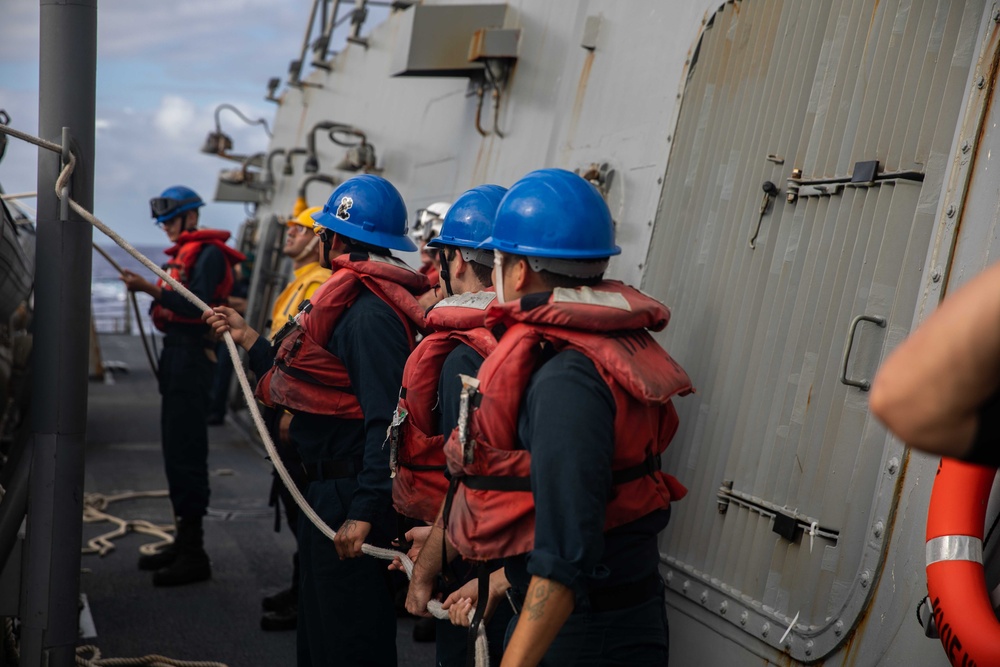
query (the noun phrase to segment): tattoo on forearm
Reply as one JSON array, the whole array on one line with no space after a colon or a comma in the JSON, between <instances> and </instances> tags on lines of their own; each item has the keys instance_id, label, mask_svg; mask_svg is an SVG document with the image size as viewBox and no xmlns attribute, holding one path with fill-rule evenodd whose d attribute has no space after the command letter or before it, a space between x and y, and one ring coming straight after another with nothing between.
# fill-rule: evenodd
<instances>
[{"instance_id":1,"label":"tattoo on forearm","mask_svg":"<svg viewBox=\"0 0 1000 667\"><path fill-rule=\"evenodd\" d=\"M528 615L528 619L534 621L541 619L544 616L545 606L555 589L555 584L545 581L536 581L531 587L530 592L530 599L526 600L523 610Z\"/></svg>"},{"instance_id":2,"label":"tattoo on forearm","mask_svg":"<svg viewBox=\"0 0 1000 667\"><path fill-rule=\"evenodd\" d=\"M346 536L349 536L353 533L356 526L356 520L349 520L351 519L345 521L340 530L345 533Z\"/></svg>"}]
</instances>

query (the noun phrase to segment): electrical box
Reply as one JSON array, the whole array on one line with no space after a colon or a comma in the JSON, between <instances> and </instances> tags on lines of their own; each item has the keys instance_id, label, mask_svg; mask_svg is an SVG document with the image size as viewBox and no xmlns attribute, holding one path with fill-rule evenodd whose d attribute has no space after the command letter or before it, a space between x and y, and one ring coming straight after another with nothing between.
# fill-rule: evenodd
<instances>
[{"instance_id":1,"label":"electrical box","mask_svg":"<svg viewBox=\"0 0 1000 667\"><path fill-rule=\"evenodd\" d=\"M503 27L507 12L507 3L480 5L414 5L402 13L399 40L392 56L390 72L395 76L466 77L477 74L485 66L479 61L470 61L470 45L476 32L485 29L498 29Z\"/></svg>"},{"instance_id":2,"label":"electrical box","mask_svg":"<svg viewBox=\"0 0 1000 667\"><path fill-rule=\"evenodd\" d=\"M483 28L475 31L470 44L468 57L468 61L483 62L494 59L511 60L516 60L518 53L518 44L520 36L520 29L509 29Z\"/></svg>"}]
</instances>

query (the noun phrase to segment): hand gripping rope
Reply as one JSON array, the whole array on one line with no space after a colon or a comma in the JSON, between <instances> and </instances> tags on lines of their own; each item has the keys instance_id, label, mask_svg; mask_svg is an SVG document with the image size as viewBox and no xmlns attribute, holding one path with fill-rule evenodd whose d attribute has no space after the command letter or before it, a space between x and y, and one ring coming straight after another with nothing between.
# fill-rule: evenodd
<instances>
[{"instance_id":1,"label":"hand gripping rope","mask_svg":"<svg viewBox=\"0 0 1000 667\"><path fill-rule=\"evenodd\" d=\"M63 155L64 166L55 184L55 193L62 203L62 221L68 220L67 206L96 228L107 236L191 303L203 311L212 309L183 285L170 276L113 230L69 197L69 181L76 164L76 158L69 149L67 140L63 146L20 132L5 125L0 125L0 131L38 146ZM294 501L317 529L332 541L337 534L313 509L301 494L278 455L258 408L257 403L244 370L234 341L227 331L224 340L251 416L274 466ZM361 549L363 554L390 561L399 558L409 579L413 574L413 562L404 552L378 547L365 543ZM484 624L480 624L476 645L476 667L485 667L489 664L487 643ZM435 618L443 620L450 618L448 612L443 609L439 601L431 600L426 607Z\"/></svg>"}]
</instances>

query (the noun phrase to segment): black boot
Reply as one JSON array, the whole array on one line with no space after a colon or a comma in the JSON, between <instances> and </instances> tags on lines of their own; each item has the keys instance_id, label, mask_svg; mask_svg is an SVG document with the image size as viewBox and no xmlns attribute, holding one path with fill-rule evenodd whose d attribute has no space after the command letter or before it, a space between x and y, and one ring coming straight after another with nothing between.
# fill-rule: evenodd
<instances>
[{"instance_id":1,"label":"black boot","mask_svg":"<svg viewBox=\"0 0 1000 667\"><path fill-rule=\"evenodd\" d=\"M168 566L155 572L153 576L153 585L158 586L177 586L206 580L211 578L211 568L209 559L203 547L203 534L201 517L189 518L177 518L177 533L175 542L176 550L176 556L173 562Z\"/></svg>"},{"instance_id":2,"label":"black boot","mask_svg":"<svg viewBox=\"0 0 1000 667\"><path fill-rule=\"evenodd\" d=\"M168 566L176 559L177 554L176 545L172 542L161 548L158 553L146 555L140 555L138 562L139 569L147 571L155 571Z\"/></svg>"},{"instance_id":3,"label":"black boot","mask_svg":"<svg viewBox=\"0 0 1000 667\"><path fill-rule=\"evenodd\" d=\"M297 551L293 555L293 574L291 586L276 593L262 598L262 609L268 612L283 611L289 608L297 609L297 603L299 583L299 555Z\"/></svg>"}]
</instances>

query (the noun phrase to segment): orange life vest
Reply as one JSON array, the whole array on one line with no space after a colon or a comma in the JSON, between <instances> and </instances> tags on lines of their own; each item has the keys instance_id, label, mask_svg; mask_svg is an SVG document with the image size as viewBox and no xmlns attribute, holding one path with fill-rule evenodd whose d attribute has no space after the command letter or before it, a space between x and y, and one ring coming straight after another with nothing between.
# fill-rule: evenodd
<instances>
[{"instance_id":1,"label":"orange life vest","mask_svg":"<svg viewBox=\"0 0 1000 667\"><path fill-rule=\"evenodd\" d=\"M519 406L529 381L543 355L543 345L550 345L554 351L575 350L588 357L610 389L616 405L614 429L613 486L606 509L605 530L631 522L684 496L687 490L672 476L660 471L659 458L676 432L679 421L670 397L691 392L691 381L685 372L647 332L663 330L669 319L669 310L657 301L618 281L605 281L592 288L556 289L550 294L530 295L511 303L493 306L487 313L487 327L502 323L508 326L495 351L486 359L478 375L478 390L464 396L459 423L445 445L448 468L457 481L447 519L449 537L464 557L478 561L523 554L533 549L535 516L533 495L530 491L530 453L519 445L517 433ZM461 419L467 409L468 420Z\"/></svg>"},{"instance_id":2,"label":"orange life vest","mask_svg":"<svg viewBox=\"0 0 1000 667\"><path fill-rule=\"evenodd\" d=\"M478 292L449 297L436 304L427 314L427 327L435 331L423 339L410 356L405 367L398 406L390 430L390 465L393 475L393 501L398 512L405 516L429 522L435 521L447 491L448 482L444 474L445 460L443 448L446 434L439 434L438 414L435 408L439 399L438 388L442 367L448 355L460 344L466 344L485 359L497 345L496 338L484 325L486 310L495 299L495 292Z\"/></svg>"},{"instance_id":3,"label":"orange life vest","mask_svg":"<svg viewBox=\"0 0 1000 667\"><path fill-rule=\"evenodd\" d=\"M163 268L173 278L186 287L190 287L192 272L203 247L209 245L219 248L223 253L226 263L226 272L208 301L210 306L225 305L234 283L233 266L247 259L243 254L225 244L230 237L229 231L204 229L182 232L179 236L176 244L164 252L171 258ZM168 324L203 324L201 317L186 317L175 313L155 300L150 311L154 326L161 331L165 331ZM157 284L163 290L173 290L169 283L160 279Z\"/></svg>"},{"instance_id":4,"label":"orange life vest","mask_svg":"<svg viewBox=\"0 0 1000 667\"><path fill-rule=\"evenodd\" d=\"M279 344L273 366L257 384L256 397L267 406L314 414L333 415L347 419L362 419L363 413L354 393L344 363L326 349L334 328L346 310L354 304L362 290L367 288L393 309L403 325L412 349L416 332L424 327L423 311L414 296L428 290L426 278L395 258L358 253L336 257L333 263L333 274L316 291L306 307L296 316L298 327L274 343Z\"/></svg>"}]
</instances>

